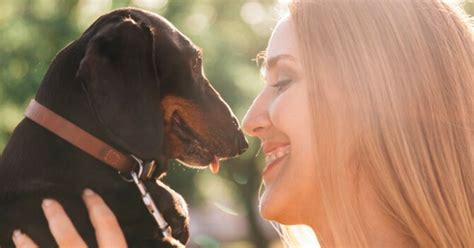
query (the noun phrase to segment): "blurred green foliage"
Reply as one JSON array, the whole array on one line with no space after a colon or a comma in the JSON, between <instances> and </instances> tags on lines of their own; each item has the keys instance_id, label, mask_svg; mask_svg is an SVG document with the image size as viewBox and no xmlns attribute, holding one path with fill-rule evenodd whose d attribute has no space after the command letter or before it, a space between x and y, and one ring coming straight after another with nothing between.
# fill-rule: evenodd
<instances>
[{"instance_id":1,"label":"blurred green foliage","mask_svg":"<svg viewBox=\"0 0 474 248\"><path fill-rule=\"evenodd\" d=\"M216 88L230 105L240 120L243 116L246 110L262 85L257 66L253 59L258 52L264 49L272 27L286 5L273 0L94 0L1 0L0 5L2 12L0 16L0 154L14 128L21 119L24 108L34 94L55 54L76 38L98 17L115 8L127 6L140 7L163 15L204 50L205 69L208 77ZM212 205L219 210L247 219L247 245L238 244L237 247L268 247L269 244L258 223L257 202L257 194L260 183L261 158L256 156L258 147L255 139L250 139L250 150L237 159L225 162L218 176L211 175L208 171L191 170L179 165L172 165L165 181L185 197L191 208L198 208L204 205ZM219 247L219 241L207 236L198 235L193 242L203 247ZM474 14L474 3L468 0L464 6L469 13Z\"/></svg>"}]
</instances>

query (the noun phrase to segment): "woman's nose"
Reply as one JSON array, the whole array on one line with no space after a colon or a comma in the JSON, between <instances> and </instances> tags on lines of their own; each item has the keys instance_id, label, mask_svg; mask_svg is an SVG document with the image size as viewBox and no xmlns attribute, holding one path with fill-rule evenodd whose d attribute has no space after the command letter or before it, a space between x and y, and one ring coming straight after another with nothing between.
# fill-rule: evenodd
<instances>
[{"instance_id":1,"label":"woman's nose","mask_svg":"<svg viewBox=\"0 0 474 248\"><path fill-rule=\"evenodd\" d=\"M262 135L264 131L268 129L271 125L268 109L265 104L260 97L257 97L247 112L243 120L242 124L244 132L251 136L256 136L258 137Z\"/></svg>"}]
</instances>

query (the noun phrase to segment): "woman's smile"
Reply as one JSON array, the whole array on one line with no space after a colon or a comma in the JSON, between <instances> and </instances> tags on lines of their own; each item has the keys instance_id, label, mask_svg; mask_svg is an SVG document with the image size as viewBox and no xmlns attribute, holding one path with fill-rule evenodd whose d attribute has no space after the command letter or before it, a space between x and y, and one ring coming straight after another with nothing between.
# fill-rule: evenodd
<instances>
[{"instance_id":1,"label":"woman's smile","mask_svg":"<svg viewBox=\"0 0 474 248\"><path fill-rule=\"evenodd\" d=\"M290 153L290 145L280 145L282 146L275 147L268 151L264 150L265 154L265 167L262 172L263 180L267 183L271 180L271 176L270 175L275 173L270 173L274 167L275 167L280 164L281 164L281 162L287 158Z\"/></svg>"}]
</instances>

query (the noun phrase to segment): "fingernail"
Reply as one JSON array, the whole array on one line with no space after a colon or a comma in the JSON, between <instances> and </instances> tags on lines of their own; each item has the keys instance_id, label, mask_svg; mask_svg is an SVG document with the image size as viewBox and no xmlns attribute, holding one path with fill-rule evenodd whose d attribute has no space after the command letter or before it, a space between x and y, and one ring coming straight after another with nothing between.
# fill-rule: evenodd
<instances>
[{"instance_id":1,"label":"fingernail","mask_svg":"<svg viewBox=\"0 0 474 248\"><path fill-rule=\"evenodd\" d=\"M42 203L42 206L43 208L47 208L53 204L53 200L49 199L44 199Z\"/></svg>"},{"instance_id":2,"label":"fingernail","mask_svg":"<svg viewBox=\"0 0 474 248\"><path fill-rule=\"evenodd\" d=\"M91 189L87 188L83 191L83 196L84 196L86 197L91 196L95 194Z\"/></svg>"},{"instance_id":3,"label":"fingernail","mask_svg":"<svg viewBox=\"0 0 474 248\"><path fill-rule=\"evenodd\" d=\"M21 231L17 229L16 231L15 229L12 236L13 240L17 241L20 240L22 236L22 232Z\"/></svg>"}]
</instances>

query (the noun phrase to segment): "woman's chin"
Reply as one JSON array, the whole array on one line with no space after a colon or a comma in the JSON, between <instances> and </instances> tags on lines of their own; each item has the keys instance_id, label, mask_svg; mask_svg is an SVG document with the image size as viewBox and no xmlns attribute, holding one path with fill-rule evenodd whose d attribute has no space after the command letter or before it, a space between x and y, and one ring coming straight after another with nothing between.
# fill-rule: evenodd
<instances>
[{"instance_id":1,"label":"woman's chin","mask_svg":"<svg viewBox=\"0 0 474 248\"><path fill-rule=\"evenodd\" d=\"M278 206L272 205L266 205L266 204L262 202L260 206L260 214L265 220L277 222L281 224L288 225L292 225L291 217L290 217L286 215L284 209L279 209Z\"/></svg>"},{"instance_id":2,"label":"woman's chin","mask_svg":"<svg viewBox=\"0 0 474 248\"><path fill-rule=\"evenodd\" d=\"M293 208L295 204L299 204L292 194L288 195L288 191L283 187L278 187L278 183L265 187L265 190L260 200L259 208L260 214L263 218L269 221L274 221L286 225L291 225L298 224L299 214L297 214L297 209Z\"/></svg>"},{"instance_id":3,"label":"woman's chin","mask_svg":"<svg viewBox=\"0 0 474 248\"><path fill-rule=\"evenodd\" d=\"M266 188L264 192L260 201L260 208L259 208L261 216L265 219L271 221L281 222L282 216L284 214L285 210L283 202L282 202L277 199L278 195L273 194L276 192L272 192L272 188L270 187L271 188Z\"/></svg>"}]
</instances>

